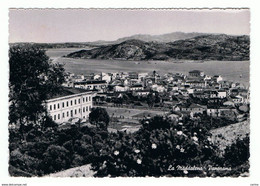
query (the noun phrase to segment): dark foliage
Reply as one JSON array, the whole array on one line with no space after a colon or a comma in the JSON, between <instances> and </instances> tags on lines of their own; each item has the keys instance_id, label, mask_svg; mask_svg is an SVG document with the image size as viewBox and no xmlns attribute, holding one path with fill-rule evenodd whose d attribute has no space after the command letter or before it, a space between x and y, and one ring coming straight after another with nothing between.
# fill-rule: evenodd
<instances>
[{"instance_id":1,"label":"dark foliage","mask_svg":"<svg viewBox=\"0 0 260 186\"><path fill-rule=\"evenodd\" d=\"M13 176L19 176L18 171L21 175L40 176L73 167L79 166L93 162L94 157L98 156L99 152L108 136L108 131L93 128L72 126L67 129L61 130L56 127L48 128L33 138L25 141L17 129L10 129L9 147L10 153L10 159L9 163L10 167L10 174ZM31 129L26 136L33 131Z\"/></svg>"},{"instance_id":2,"label":"dark foliage","mask_svg":"<svg viewBox=\"0 0 260 186\"><path fill-rule=\"evenodd\" d=\"M233 167L241 165L247 161L248 161L249 157L250 157L249 146L249 136L245 137L247 138L237 140L235 143L230 146L229 146L225 149L225 153L224 157L226 161L226 165L232 166Z\"/></svg>"},{"instance_id":3,"label":"dark foliage","mask_svg":"<svg viewBox=\"0 0 260 186\"><path fill-rule=\"evenodd\" d=\"M46 55L44 50L34 47L27 45L22 47L18 46L11 47L9 53L10 76L9 83L10 92L9 97L10 104L9 111L9 117L10 123L18 125L23 125L29 122L33 122L35 124L41 120L42 115L44 115L46 110L43 103L47 98L47 94L54 94L60 91L61 85L64 81L64 68L59 64L54 64L50 62L48 56Z\"/></svg>"},{"instance_id":4,"label":"dark foliage","mask_svg":"<svg viewBox=\"0 0 260 186\"><path fill-rule=\"evenodd\" d=\"M107 129L109 122L109 116L106 110L106 109L98 107L97 108L93 108L89 116L89 119L90 123L94 124L98 127L96 128Z\"/></svg>"},{"instance_id":5,"label":"dark foliage","mask_svg":"<svg viewBox=\"0 0 260 186\"><path fill-rule=\"evenodd\" d=\"M156 117L143 123L144 127L134 134L128 134L120 132L115 134L110 134L110 140L105 144L101 150L101 154L95 160L92 165L97 174L95 175L100 177L107 176L156 176L185 176L187 172L168 169L172 166L206 166L208 161L215 163L218 158L216 155L216 147L207 139L210 135L207 130L199 128L191 130L191 128L187 128L170 122L160 117ZM203 171L196 171L191 174L203 176ZM163 127L160 127L161 123Z\"/></svg>"},{"instance_id":6,"label":"dark foliage","mask_svg":"<svg viewBox=\"0 0 260 186\"><path fill-rule=\"evenodd\" d=\"M134 133L116 132L118 133L108 133L108 131L94 128L72 126L62 130L56 127L49 128L37 134L38 136L24 142L18 132L10 129L10 175L15 176L26 174L30 176L34 175L40 176L69 168L91 163L93 169L96 173L97 177L109 176L113 177L118 176L153 176L157 177L162 176L186 176L190 177L197 176L238 176L242 173L248 171L249 146L248 143L249 138L239 141L227 148L224 157L220 156L219 150L211 141L211 135L208 129L203 125L197 124L187 118L184 124L175 122L157 116L149 120L142 121L143 127L138 131ZM191 166L201 167L204 169L193 171L177 170L176 166ZM219 167L232 167L232 171L209 171L208 166ZM20 171L12 169L13 166ZM31 129L28 133L35 130Z\"/></svg>"}]
</instances>

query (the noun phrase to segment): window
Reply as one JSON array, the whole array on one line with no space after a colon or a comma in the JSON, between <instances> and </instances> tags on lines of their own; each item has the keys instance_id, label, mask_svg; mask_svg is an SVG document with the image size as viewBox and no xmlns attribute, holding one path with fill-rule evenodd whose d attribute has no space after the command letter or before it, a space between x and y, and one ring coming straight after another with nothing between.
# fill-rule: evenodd
<instances>
[{"instance_id":1,"label":"window","mask_svg":"<svg viewBox=\"0 0 260 186\"><path fill-rule=\"evenodd\" d=\"M71 110L71 117L73 117L73 110Z\"/></svg>"},{"instance_id":2,"label":"window","mask_svg":"<svg viewBox=\"0 0 260 186\"><path fill-rule=\"evenodd\" d=\"M62 102L62 106L64 109L64 102Z\"/></svg>"},{"instance_id":3,"label":"window","mask_svg":"<svg viewBox=\"0 0 260 186\"><path fill-rule=\"evenodd\" d=\"M88 102L88 97L86 97L86 102Z\"/></svg>"},{"instance_id":4,"label":"window","mask_svg":"<svg viewBox=\"0 0 260 186\"><path fill-rule=\"evenodd\" d=\"M83 102L85 102L85 98L83 96Z\"/></svg>"},{"instance_id":5,"label":"window","mask_svg":"<svg viewBox=\"0 0 260 186\"><path fill-rule=\"evenodd\" d=\"M67 117L69 117L69 111L67 111Z\"/></svg>"},{"instance_id":6,"label":"window","mask_svg":"<svg viewBox=\"0 0 260 186\"><path fill-rule=\"evenodd\" d=\"M73 101L71 99L71 107L73 105Z\"/></svg>"},{"instance_id":7,"label":"window","mask_svg":"<svg viewBox=\"0 0 260 186\"><path fill-rule=\"evenodd\" d=\"M57 107L59 110L59 104L58 102Z\"/></svg>"},{"instance_id":8,"label":"window","mask_svg":"<svg viewBox=\"0 0 260 186\"><path fill-rule=\"evenodd\" d=\"M56 115L54 115L54 120L56 120Z\"/></svg>"},{"instance_id":9,"label":"window","mask_svg":"<svg viewBox=\"0 0 260 186\"><path fill-rule=\"evenodd\" d=\"M50 110L52 110L52 105L50 105Z\"/></svg>"},{"instance_id":10,"label":"window","mask_svg":"<svg viewBox=\"0 0 260 186\"><path fill-rule=\"evenodd\" d=\"M91 96L89 96L89 101L91 101Z\"/></svg>"},{"instance_id":11,"label":"window","mask_svg":"<svg viewBox=\"0 0 260 186\"><path fill-rule=\"evenodd\" d=\"M80 114L81 110L79 107L79 112Z\"/></svg>"},{"instance_id":12,"label":"window","mask_svg":"<svg viewBox=\"0 0 260 186\"><path fill-rule=\"evenodd\" d=\"M80 99L78 99L78 103L80 104Z\"/></svg>"},{"instance_id":13,"label":"window","mask_svg":"<svg viewBox=\"0 0 260 186\"><path fill-rule=\"evenodd\" d=\"M54 103L54 111L56 109L56 105Z\"/></svg>"},{"instance_id":14,"label":"window","mask_svg":"<svg viewBox=\"0 0 260 186\"><path fill-rule=\"evenodd\" d=\"M77 110L75 108L75 116L77 114Z\"/></svg>"},{"instance_id":15,"label":"window","mask_svg":"<svg viewBox=\"0 0 260 186\"><path fill-rule=\"evenodd\" d=\"M83 112L85 112L85 107L83 107Z\"/></svg>"},{"instance_id":16,"label":"window","mask_svg":"<svg viewBox=\"0 0 260 186\"><path fill-rule=\"evenodd\" d=\"M63 112L62 117L65 118L65 113L64 114Z\"/></svg>"},{"instance_id":17,"label":"window","mask_svg":"<svg viewBox=\"0 0 260 186\"><path fill-rule=\"evenodd\" d=\"M86 111L88 111L88 107L86 107Z\"/></svg>"},{"instance_id":18,"label":"window","mask_svg":"<svg viewBox=\"0 0 260 186\"><path fill-rule=\"evenodd\" d=\"M58 119L60 119L60 114L58 114Z\"/></svg>"},{"instance_id":19,"label":"window","mask_svg":"<svg viewBox=\"0 0 260 186\"><path fill-rule=\"evenodd\" d=\"M77 100L75 98L75 106L77 104Z\"/></svg>"},{"instance_id":20,"label":"window","mask_svg":"<svg viewBox=\"0 0 260 186\"><path fill-rule=\"evenodd\" d=\"M67 103L67 108L69 106L69 102L67 101L66 105Z\"/></svg>"}]
</instances>

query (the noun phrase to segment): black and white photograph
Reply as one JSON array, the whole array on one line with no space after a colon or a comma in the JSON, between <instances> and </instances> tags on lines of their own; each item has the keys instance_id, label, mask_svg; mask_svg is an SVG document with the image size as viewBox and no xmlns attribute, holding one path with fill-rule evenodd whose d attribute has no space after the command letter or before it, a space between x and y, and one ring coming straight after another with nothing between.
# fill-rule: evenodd
<instances>
[{"instance_id":1,"label":"black and white photograph","mask_svg":"<svg viewBox=\"0 0 260 186\"><path fill-rule=\"evenodd\" d=\"M29 9L9 8L9 15L9 152L8 172L11 177L250 177L250 171L250 81L250 12L249 8L231 9L51 9Z\"/></svg>"},{"instance_id":2,"label":"black and white photograph","mask_svg":"<svg viewBox=\"0 0 260 186\"><path fill-rule=\"evenodd\" d=\"M244 2L239 0L225 3L221 0L208 3L199 0L193 3L182 2L175 0L171 2L150 0L122 2L116 0L106 1L61 0L41 2L21 0L11 0L0 5L1 35L0 101L1 105L0 116L1 120L0 131L0 186L65 185L132 185L144 184L155 185L240 185L259 186L258 174L260 165L259 126L258 116L259 102L259 35L257 19L259 12L255 1Z\"/></svg>"}]
</instances>

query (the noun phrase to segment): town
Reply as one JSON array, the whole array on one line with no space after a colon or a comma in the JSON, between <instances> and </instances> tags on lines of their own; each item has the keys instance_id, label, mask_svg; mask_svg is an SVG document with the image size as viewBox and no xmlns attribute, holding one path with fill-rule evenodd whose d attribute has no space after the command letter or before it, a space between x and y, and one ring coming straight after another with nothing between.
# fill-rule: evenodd
<instances>
[{"instance_id":1,"label":"town","mask_svg":"<svg viewBox=\"0 0 260 186\"><path fill-rule=\"evenodd\" d=\"M129 124L138 124L140 120L148 119L156 115L160 115L181 122L184 116L193 119L197 119L199 114L208 116L214 118L222 118L226 119L232 123L243 121L249 118L249 91L243 84L225 80L221 75L210 76L199 70L192 70L186 75L182 73L171 73L160 75L155 71L148 73L128 72L106 73L91 73L84 75L79 75L67 72L65 76L64 91L62 94L48 100L47 105L48 110L54 121L61 124L79 118L86 122L92 107L104 107L108 112L111 119L111 127L114 123L116 129L120 129L117 124L127 123L126 130ZM68 93L63 95L64 92ZM138 130L137 127L134 131Z\"/></svg>"}]
</instances>

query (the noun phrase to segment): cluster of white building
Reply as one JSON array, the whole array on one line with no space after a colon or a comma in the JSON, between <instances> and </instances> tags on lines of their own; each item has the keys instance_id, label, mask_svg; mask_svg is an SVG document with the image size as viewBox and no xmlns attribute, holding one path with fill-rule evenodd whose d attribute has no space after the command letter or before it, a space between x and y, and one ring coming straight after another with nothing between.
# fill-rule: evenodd
<instances>
[{"instance_id":1,"label":"cluster of white building","mask_svg":"<svg viewBox=\"0 0 260 186\"><path fill-rule=\"evenodd\" d=\"M174 105L174 111L191 111L194 113L206 112L210 115L217 115L222 112L233 109L234 105L239 104L249 104L249 93L247 89L240 84L226 81L219 75L212 76L206 75L201 70L193 70L187 75L180 73L173 74L169 73L161 76L155 71L148 73L127 72L107 73L92 73L85 75L77 75L70 73L65 76L66 81L63 86L72 92L64 96L57 96L47 101L47 108L52 118L58 123L65 122L72 118L76 118L87 119L93 105L92 98L96 93L104 95L110 93L117 95L121 93L132 92L134 96L145 97L152 92L157 92L164 95L164 99L168 101L172 101L172 95L181 99L188 99L191 95L195 98L203 99L204 98L211 100L220 99L229 99L221 107L211 108L195 104L192 104L188 106Z\"/></svg>"}]
</instances>

